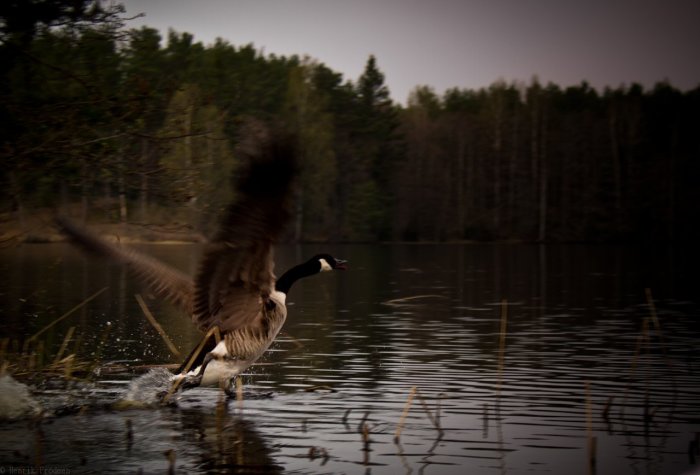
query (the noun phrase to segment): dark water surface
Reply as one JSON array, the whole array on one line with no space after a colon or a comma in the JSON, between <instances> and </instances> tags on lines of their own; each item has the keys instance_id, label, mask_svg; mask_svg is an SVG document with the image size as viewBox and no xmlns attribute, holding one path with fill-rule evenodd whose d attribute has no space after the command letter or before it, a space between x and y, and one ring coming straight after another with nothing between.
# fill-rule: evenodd
<instances>
[{"instance_id":1,"label":"dark water surface","mask_svg":"<svg viewBox=\"0 0 700 475\"><path fill-rule=\"evenodd\" d=\"M73 473L167 473L171 459L177 473L227 473L518 474L523 473L676 474L694 471L700 428L700 330L696 256L680 250L587 246L483 245L348 245L281 247L278 252L278 270L324 250L350 261L350 271L313 277L296 285L289 298L289 317L283 333L260 363L244 375L244 401L221 402L219 390L199 389L183 393L174 407L116 410L108 406L122 396L130 381L142 374L133 366L178 362L144 317L133 295L139 292L176 345L186 354L198 341L199 335L179 310L153 299L124 269L82 255L66 245L29 245L0 251L0 338L25 339L103 287L108 290L41 335L48 355L56 353L70 327L76 327L69 347L83 360L100 359L102 371L96 380L67 388L31 383L34 396L55 416L0 423L0 469L41 466L68 469ZM199 253L196 245L143 245L143 249L188 272L194 272ZM500 366L498 354L504 298L508 323ZM402 413L414 385L419 390L402 424ZM652 289L657 318L648 304L644 288ZM596 462L591 467L588 444L595 438ZM127 365L130 372L112 373L108 368ZM400 443L393 439L401 425Z\"/></svg>"}]
</instances>

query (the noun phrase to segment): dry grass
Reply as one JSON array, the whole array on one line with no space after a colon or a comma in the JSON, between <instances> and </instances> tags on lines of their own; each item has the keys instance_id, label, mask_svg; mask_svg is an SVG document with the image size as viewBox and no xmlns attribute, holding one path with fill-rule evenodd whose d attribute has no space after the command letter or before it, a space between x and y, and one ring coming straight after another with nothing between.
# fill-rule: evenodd
<instances>
[{"instance_id":1,"label":"dry grass","mask_svg":"<svg viewBox=\"0 0 700 475\"><path fill-rule=\"evenodd\" d=\"M95 365L95 361L79 358L75 352L64 356L65 350L74 332L74 327L70 328L64 339L60 349L54 355L48 354L44 340L35 340L20 346L19 341L6 338L0 343L0 373L10 373L18 380L29 380L39 377L44 379L52 377L69 380L89 378Z\"/></svg>"},{"instance_id":2,"label":"dry grass","mask_svg":"<svg viewBox=\"0 0 700 475\"><path fill-rule=\"evenodd\" d=\"M74 338L76 327L72 325L66 333L60 347L55 354L50 354L45 341L40 338L45 332L70 316L108 289L104 287L91 295L22 342L8 338L3 339L0 343L0 365L4 372L8 372L20 379L30 379L39 375L44 378L52 376L68 379L83 379L89 377L99 362L99 354L108 334L109 326L104 331L98 347L95 353L97 357L91 360L78 358L77 351L81 337ZM65 356L70 342L74 342L74 351Z\"/></svg>"}]
</instances>

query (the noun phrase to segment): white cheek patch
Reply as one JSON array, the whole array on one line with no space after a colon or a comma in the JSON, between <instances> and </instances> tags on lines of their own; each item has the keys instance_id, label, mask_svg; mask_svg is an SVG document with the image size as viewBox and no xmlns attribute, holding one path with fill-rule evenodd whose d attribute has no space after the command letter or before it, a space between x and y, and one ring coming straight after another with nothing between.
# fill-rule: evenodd
<instances>
[{"instance_id":1,"label":"white cheek patch","mask_svg":"<svg viewBox=\"0 0 700 475\"><path fill-rule=\"evenodd\" d=\"M274 301L277 304L284 306L286 301L286 294L283 293L275 290L273 291L272 291L270 295L270 299Z\"/></svg>"},{"instance_id":2,"label":"white cheek patch","mask_svg":"<svg viewBox=\"0 0 700 475\"><path fill-rule=\"evenodd\" d=\"M329 263L324 259L322 258L320 259L319 259L321 266L321 272L327 271L331 271L333 270Z\"/></svg>"}]
</instances>

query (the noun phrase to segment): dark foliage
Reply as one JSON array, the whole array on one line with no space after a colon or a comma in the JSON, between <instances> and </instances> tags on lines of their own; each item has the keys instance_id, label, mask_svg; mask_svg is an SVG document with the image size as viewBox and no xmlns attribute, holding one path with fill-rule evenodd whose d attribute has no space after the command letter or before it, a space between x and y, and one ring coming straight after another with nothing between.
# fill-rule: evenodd
<instances>
[{"instance_id":1,"label":"dark foliage","mask_svg":"<svg viewBox=\"0 0 700 475\"><path fill-rule=\"evenodd\" d=\"M241 145L252 124L283 123L298 138L299 174L292 239L370 241L386 239L419 240L500 239L563 241L696 240L700 235L698 204L700 200L700 88L682 92L663 82L648 91L635 84L598 92L584 83L575 87L497 82L481 90L452 89L440 96L427 86L415 88L405 108L392 103L376 58L369 57L364 73L355 81L344 81L341 75L311 60L262 54L251 45L237 47L220 40L206 47L186 33L170 32L166 44L155 29L124 30L123 9L92 1L33 0L29 2L5 2L0 9L0 150L3 211L23 218L41 207L78 205L85 219L116 221L183 221L203 231L232 199L230 181L243 155Z\"/></svg>"}]
</instances>

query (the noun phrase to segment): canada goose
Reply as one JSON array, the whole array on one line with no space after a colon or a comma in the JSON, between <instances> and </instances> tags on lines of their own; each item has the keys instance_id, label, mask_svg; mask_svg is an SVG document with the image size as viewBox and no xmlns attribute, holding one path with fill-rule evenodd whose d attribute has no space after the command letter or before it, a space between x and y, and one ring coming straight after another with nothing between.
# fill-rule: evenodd
<instances>
[{"instance_id":1,"label":"canada goose","mask_svg":"<svg viewBox=\"0 0 700 475\"><path fill-rule=\"evenodd\" d=\"M182 386L220 385L229 390L234 378L257 360L269 347L283 326L287 316L286 297L296 280L322 272L346 269L346 262L326 254L320 254L288 270L277 280L273 273L273 246L279 239L290 216L293 177L295 172L293 148L289 138L264 140L251 155L249 165L238 181L236 189L237 197L224 212L217 233L205 247L198 273L194 281L184 274L153 258L128 247L114 244L61 217L55 218L59 228L83 248L125 264L160 296L178 305L190 314L195 325L209 336L187 358L175 377ZM217 344L212 331L216 327L223 338Z\"/></svg>"}]
</instances>

